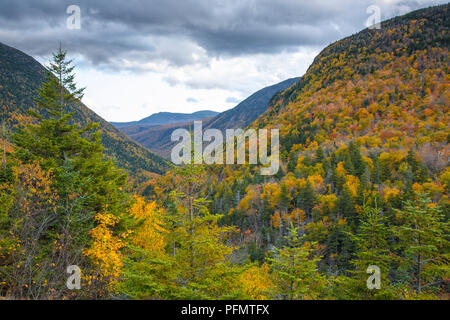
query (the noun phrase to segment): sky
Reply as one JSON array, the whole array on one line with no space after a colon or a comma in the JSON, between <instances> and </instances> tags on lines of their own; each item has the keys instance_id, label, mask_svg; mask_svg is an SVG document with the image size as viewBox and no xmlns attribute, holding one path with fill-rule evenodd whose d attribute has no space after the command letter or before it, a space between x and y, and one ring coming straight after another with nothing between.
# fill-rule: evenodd
<instances>
[{"instance_id":1,"label":"sky","mask_svg":"<svg viewBox=\"0 0 450 320\"><path fill-rule=\"evenodd\" d=\"M120 122L138 120L160 111L189 113L200 110L226 111L259 89L293 77L302 76L320 51L333 42L358 32L374 22L375 13L373 6L379 9L381 21L420 8L449 2L434 0L275 0L79 0L0 0L0 41L32 56L44 65L48 64L52 53L61 42L76 66L76 81L80 87L86 87L83 102L106 120Z\"/></svg>"}]
</instances>

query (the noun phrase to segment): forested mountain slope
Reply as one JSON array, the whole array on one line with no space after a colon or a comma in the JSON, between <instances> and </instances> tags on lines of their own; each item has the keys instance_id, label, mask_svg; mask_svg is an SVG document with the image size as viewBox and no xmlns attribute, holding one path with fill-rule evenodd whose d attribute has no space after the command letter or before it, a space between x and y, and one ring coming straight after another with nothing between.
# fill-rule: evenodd
<instances>
[{"instance_id":1,"label":"forested mountain slope","mask_svg":"<svg viewBox=\"0 0 450 320\"><path fill-rule=\"evenodd\" d=\"M320 274L337 280L333 287L335 297L347 299L384 298L410 298L414 295L441 293L443 298L448 294L444 281L449 275L448 257L449 243L448 235L450 172L448 163L450 131L449 118L450 79L449 72L449 4L420 10L383 22L380 29L368 29L330 45L319 54L304 76L293 86L273 97L268 110L249 127L280 129L281 167L275 177L260 176L258 166L209 166L208 180L202 192L211 200L209 211L223 215L222 224L237 226L240 230L241 256L261 262L272 262L272 247L288 246L284 237L290 234L291 226L297 227L304 244L315 243ZM385 286L376 292L366 289L366 269L370 265L380 266ZM156 196L164 198L171 181L169 174L154 189Z\"/></svg>"},{"instance_id":2,"label":"forested mountain slope","mask_svg":"<svg viewBox=\"0 0 450 320\"><path fill-rule=\"evenodd\" d=\"M379 146L400 145L407 148L415 144L421 145L434 142L442 146L447 144L448 105L448 50L450 45L449 32L448 5L418 11L382 23L381 30L365 30L357 34L334 43L321 52L307 72L296 85L274 97L268 111L256 122L257 126L276 126L280 128L284 140L282 144L285 150L291 150L293 145L302 145L306 148L315 141L323 147L351 138L365 137L364 139L379 137Z\"/></svg>"},{"instance_id":3,"label":"forested mountain slope","mask_svg":"<svg viewBox=\"0 0 450 320\"><path fill-rule=\"evenodd\" d=\"M31 57L20 51L4 44L0 43L0 121L7 121L11 126L15 122L10 118L13 116L26 115L29 108L35 108L35 103L34 99L37 94L37 90L45 79L46 74L45 69L41 64ZM93 122L97 122L100 124L99 128L102 133L102 143L105 149L107 155L113 157L119 166L130 171L133 175L138 174L141 170L162 174L169 166L166 161L129 138L81 103L69 105L66 111L74 113L74 120L83 125Z\"/></svg>"},{"instance_id":4,"label":"forested mountain slope","mask_svg":"<svg viewBox=\"0 0 450 320\"><path fill-rule=\"evenodd\" d=\"M383 22L380 30L366 30L330 45L318 56L305 75L293 86L270 99L268 110L249 126L263 128L279 128L281 135L280 170L273 176L261 176L259 165L189 164L175 167L140 184L141 196L130 194L125 175L110 161L104 161L100 141L95 133L90 135L66 124L69 119L60 109L61 93L58 81L50 81L41 94L56 116L14 135L12 141L2 136L0 169L0 299L181 299L294 300L335 299L378 300L449 299L450 251L450 169L448 164L449 120L449 4L421 10ZM67 284L67 265L82 269L81 290L71 290ZM63 71L65 55L60 49L54 59L59 81L71 83L74 77Z\"/></svg>"},{"instance_id":5,"label":"forested mountain slope","mask_svg":"<svg viewBox=\"0 0 450 320\"><path fill-rule=\"evenodd\" d=\"M299 78L291 78L277 84L266 87L256 92L233 108L217 115L213 117L209 116L202 119L203 129L220 129L223 133L227 129L244 128L250 124L268 108L269 102L273 95L288 88L294 84ZM119 127L121 131L161 156L166 158L170 157L171 150L175 144L171 140L171 133L178 128L183 128L187 129L193 123L188 121L175 124L174 123L151 127L135 125L136 126Z\"/></svg>"}]
</instances>

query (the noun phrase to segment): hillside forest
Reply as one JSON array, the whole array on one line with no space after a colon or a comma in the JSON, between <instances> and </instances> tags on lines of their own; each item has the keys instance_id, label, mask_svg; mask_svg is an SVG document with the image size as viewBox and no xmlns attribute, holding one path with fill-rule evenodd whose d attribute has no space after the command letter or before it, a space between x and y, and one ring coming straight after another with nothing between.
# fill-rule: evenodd
<instances>
[{"instance_id":1,"label":"hillside forest","mask_svg":"<svg viewBox=\"0 0 450 320\"><path fill-rule=\"evenodd\" d=\"M449 4L417 11L383 22L381 29L368 29L330 45L317 56L305 75L292 86L272 97L267 111L250 124L250 128L280 129L281 167L275 176L260 176L260 165L208 165L188 164L176 166L160 162L157 172L136 178L136 168L129 164L124 168L105 151L98 122L80 123L66 107L80 100L84 92L75 84L75 69L62 48L56 50L35 102L37 107L22 115L16 114L12 122L2 122L0 146L0 299L232 299L247 300L376 299L399 300L422 299L449 299L449 220L450 216L449 119L450 78L449 73ZM68 266L77 266L81 271L80 289L68 289ZM380 273L380 284L376 289L367 285L374 266Z\"/></svg>"}]
</instances>

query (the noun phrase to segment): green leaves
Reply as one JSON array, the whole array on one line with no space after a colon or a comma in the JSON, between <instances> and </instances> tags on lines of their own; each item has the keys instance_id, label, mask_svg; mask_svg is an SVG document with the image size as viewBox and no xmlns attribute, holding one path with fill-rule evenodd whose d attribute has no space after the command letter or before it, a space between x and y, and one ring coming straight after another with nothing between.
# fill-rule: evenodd
<instances>
[{"instance_id":1,"label":"green leaves","mask_svg":"<svg viewBox=\"0 0 450 320\"><path fill-rule=\"evenodd\" d=\"M91 241L90 231L95 225L93 217L101 213L123 218L112 232L124 231L129 217L125 216L131 198L122 190L126 181L126 174L115 167L111 160L105 159L100 141L100 133L96 132L97 124L90 124L84 127L74 124L73 113L65 113L65 105L82 97L82 90L76 89L71 61L65 61L65 52L59 48L49 69L56 75L49 75L39 91L38 105L48 113L46 117L38 116L35 121L18 130L13 136L15 165L15 172L19 173L13 182L12 189L18 190L12 200L12 204L6 211L11 237L16 239L20 249L19 253L12 257L12 264L7 266L24 266L24 269L17 268L8 274L9 287L11 292L22 297L47 298L53 291L59 298L67 294L64 280L66 266L75 264L83 269L83 273L93 279L102 272L97 271L89 258L84 254ZM110 288L101 278L95 288L86 289L83 294L90 295L102 294Z\"/></svg>"},{"instance_id":2,"label":"green leaves","mask_svg":"<svg viewBox=\"0 0 450 320\"><path fill-rule=\"evenodd\" d=\"M400 241L399 246L404 252L401 267L403 271L411 275L411 279L414 289L419 293L425 288L429 288L439 284L450 275L449 258L449 223L445 218L440 207L432 203L426 194L416 194L414 200L409 200L406 202L403 210L397 210L397 217L402 223L395 229L395 233Z\"/></svg>"},{"instance_id":3,"label":"green leaves","mask_svg":"<svg viewBox=\"0 0 450 320\"><path fill-rule=\"evenodd\" d=\"M304 242L302 237L299 236L299 229L291 226L289 230L289 234L286 238L286 245L281 248L274 248L273 257L266 259L269 261L273 280L277 287L274 297L291 300L295 299L313 299L317 298L323 293L326 283L325 277L319 274L317 268L317 264L321 257L314 254L315 243Z\"/></svg>"}]
</instances>

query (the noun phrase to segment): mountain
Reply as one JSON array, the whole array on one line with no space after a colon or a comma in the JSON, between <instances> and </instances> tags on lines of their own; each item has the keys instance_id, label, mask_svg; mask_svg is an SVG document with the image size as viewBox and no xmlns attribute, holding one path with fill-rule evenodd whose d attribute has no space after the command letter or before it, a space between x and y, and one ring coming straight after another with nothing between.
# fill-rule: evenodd
<instances>
[{"instance_id":1,"label":"mountain","mask_svg":"<svg viewBox=\"0 0 450 320\"><path fill-rule=\"evenodd\" d=\"M428 208L440 207L448 220L450 189L449 147L450 137L450 54L450 4L420 10L382 22L381 29L367 29L336 42L325 48L316 58L303 77L294 85L273 97L267 110L250 126L254 128L280 129L280 169L275 176L260 177L258 167L226 166L214 168L217 172L208 176L214 190L206 189L212 201L211 210L227 216L226 222L243 230L251 227L252 239L260 239L259 245L262 257L269 246L277 242L293 222L301 225L310 241L317 241L325 253L320 268L329 272L342 272L355 268L349 261L358 254L348 233L357 231L367 212L366 207L382 214L389 229L398 229L404 222L399 215L409 201L416 203L424 195L429 198ZM401 256L394 244L389 250Z\"/></svg>"},{"instance_id":2,"label":"mountain","mask_svg":"<svg viewBox=\"0 0 450 320\"><path fill-rule=\"evenodd\" d=\"M294 84L300 79L298 78L292 78L276 84L262 89L253 94L233 108L217 115L213 117L196 119L203 120L203 128L208 129L215 128L223 131L226 129L245 128L255 120L260 115L266 111L273 95L288 88ZM174 123L163 125L150 127L137 125L118 128L127 135L156 153L162 157L169 158L172 148L174 144L171 140L171 135L173 131L179 128L183 128L188 129L192 124L192 120L179 123Z\"/></svg>"},{"instance_id":3,"label":"mountain","mask_svg":"<svg viewBox=\"0 0 450 320\"><path fill-rule=\"evenodd\" d=\"M168 124L188 122L212 117L218 115L219 113L214 111L204 110L188 114L189 113L179 113L161 112L157 113L138 121L130 122L111 122L111 124L118 128L134 126L138 126L142 127L147 126L168 125Z\"/></svg>"},{"instance_id":4,"label":"mountain","mask_svg":"<svg viewBox=\"0 0 450 320\"><path fill-rule=\"evenodd\" d=\"M335 275L351 277L348 285L333 284L336 296L346 299L402 299L403 294L391 295L390 289L372 292L366 288L366 270L369 265L383 266L386 286L406 285L419 296L426 286L436 286L433 292L447 299L448 291L445 281L448 270L448 239L440 239L440 234L447 234L450 208L450 109L450 17L449 4L416 11L382 22L381 29L367 29L329 45L318 55L303 77L296 84L272 97L268 110L249 126L256 128L280 129L280 170L274 176L262 176L257 165L210 165L204 189L211 212L223 215L222 223L246 230L242 243L251 260L266 261L267 252L280 243L293 226L310 243L317 243L317 254L321 256L318 268L323 275ZM159 186L158 198L168 193L166 188Z\"/></svg>"},{"instance_id":5,"label":"mountain","mask_svg":"<svg viewBox=\"0 0 450 320\"><path fill-rule=\"evenodd\" d=\"M37 108L34 99L37 94L37 90L45 79L46 73L46 69L38 62L33 58L16 49L0 43L0 121L5 121L11 125L15 122L12 118L13 116L26 115L29 108ZM102 144L104 145L106 154L114 159L119 166L127 170L133 175L137 176L144 172L151 172L161 174L170 166L168 162L132 140L118 130L87 107L82 103L78 103L67 106L66 112L74 112L74 121L82 125L93 122L99 122L99 129L102 133Z\"/></svg>"},{"instance_id":6,"label":"mountain","mask_svg":"<svg viewBox=\"0 0 450 320\"><path fill-rule=\"evenodd\" d=\"M206 124L204 124L204 129L212 128L219 129L223 131L227 129L245 128L254 121L267 110L270 100L276 93L281 92L295 84L300 78L291 78L274 85L266 87L253 94L233 108L218 115Z\"/></svg>"},{"instance_id":7,"label":"mountain","mask_svg":"<svg viewBox=\"0 0 450 320\"><path fill-rule=\"evenodd\" d=\"M182 128L189 130L190 125L192 129L193 122L185 122L183 123L176 123L164 125L156 126L146 126L142 127L138 126L125 127L119 128L122 132L126 134L133 139L137 141L141 144L147 147L153 152L164 158L168 159L170 158L171 150L175 143L171 142L171 135L173 131L177 129ZM211 118L201 120L208 122Z\"/></svg>"},{"instance_id":8,"label":"mountain","mask_svg":"<svg viewBox=\"0 0 450 320\"><path fill-rule=\"evenodd\" d=\"M359 33L336 42L325 49L318 55L304 76L292 87L274 97L267 111L253 124L258 127L280 127L281 144L283 149L287 151L314 148L318 144L325 148L354 139L360 140L362 144L383 149L400 149L417 148L419 152L427 153L424 149L431 148L435 151L448 152L449 127L448 123L449 95L448 76L449 48L450 44L448 10L449 4L421 10L383 22L379 30L366 29Z\"/></svg>"}]
</instances>

